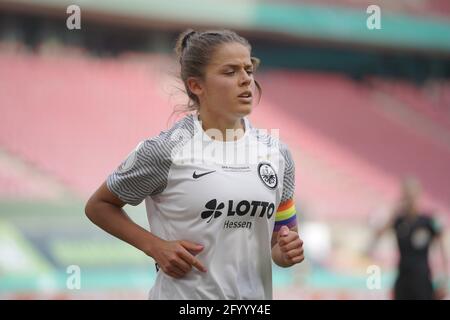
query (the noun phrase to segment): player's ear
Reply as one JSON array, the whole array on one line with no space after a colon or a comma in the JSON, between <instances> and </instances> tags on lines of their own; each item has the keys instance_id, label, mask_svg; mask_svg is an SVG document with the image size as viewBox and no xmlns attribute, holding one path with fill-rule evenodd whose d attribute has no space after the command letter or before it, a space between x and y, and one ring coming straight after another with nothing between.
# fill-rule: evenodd
<instances>
[{"instance_id":1,"label":"player's ear","mask_svg":"<svg viewBox=\"0 0 450 320\"><path fill-rule=\"evenodd\" d=\"M199 79L195 77L191 77L187 79L187 86L191 92L197 96L198 96L202 95L204 91L204 87L203 84L200 79Z\"/></svg>"}]
</instances>

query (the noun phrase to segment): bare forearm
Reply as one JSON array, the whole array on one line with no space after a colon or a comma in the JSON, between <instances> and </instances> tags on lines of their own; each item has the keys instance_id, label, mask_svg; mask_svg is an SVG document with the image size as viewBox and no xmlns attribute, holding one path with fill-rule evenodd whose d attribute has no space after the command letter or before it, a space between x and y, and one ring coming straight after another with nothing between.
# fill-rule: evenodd
<instances>
[{"instance_id":1,"label":"bare forearm","mask_svg":"<svg viewBox=\"0 0 450 320\"><path fill-rule=\"evenodd\" d=\"M152 244L160 239L134 222L130 218L123 209L111 204L104 202L100 202L86 206L86 215L92 222L105 231L114 236L126 242L147 254L147 255L151 255L152 248Z\"/></svg>"},{"instance_id":2,"label":"bare forearm","mask_svg":"<svg viewBox=\"0 0 450 320\"><path fill-rule=\"evenodd\" d=\"M281 267L285 267L283 268L289 267L292 265L284 260L282 256L282 253L278 244L275 244L272 248L272 259L274 262L276 264Z\"/></svg>"},{"instance_id":3,"label":"bare forearm","mask_svg":"<svg viewBox=\"0 0 450 320\"><path fill-rule=\"evenodd\" d=\"M442 256L442 263L444 271L445 276L447 281L450 281L449 276L449 269L447 252L445 246L444 241L445 240L441 239L440 244L441 258Z\"/></svg>"}]
</instances>

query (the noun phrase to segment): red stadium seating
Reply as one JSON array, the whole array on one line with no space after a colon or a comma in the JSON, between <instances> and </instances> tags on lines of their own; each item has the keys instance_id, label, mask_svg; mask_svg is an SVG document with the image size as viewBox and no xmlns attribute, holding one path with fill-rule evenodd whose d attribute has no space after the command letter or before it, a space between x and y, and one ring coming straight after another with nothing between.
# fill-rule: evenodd
<instances>
[{"instance_id":1,"label":"red stadium seating","mask_svg":"<svg viewBox=\"0 0 450 320\"><path fill-rule=\"evenodd\" d=\"M403 81L389 81L377 79L372 79L371 83L375 88L376 90L388 95L396 100L397 108L399 103L406 107L411 109L412 112L420 113L420 116L431 121L433 125L437 127L442 126L445 130L450 132L450 83L431 83L426 87L420 88L410 83Z\"/></svg>"},{"instance_id":2,"label":"red stadium seating","mask_svg":"<svg viewBox=\"0 0 450 320\"><path fill-rule=\"evenodd\" d=\"M72 58L2 55L0 59L0 76L2 103L2 112L0 134L0 144L13 153L21 156L42 170L58 177L61 181L80 193L85 195L93 191L104 179L137 144L139 140L158 133L165 125L172 109L161 108L165 103L157 92L153 74L141 66L105 60Z\"/></svg>"},{"instance_id":3,"label":"red stadium seating","mask_svg":"<svg viewBox=\"0 0 450 320\"><path fill-rule=\"evenodd\" d=\"M286 134L291 136L291 141L299 146L300 152L307 153L314 150L319 160L325 162L336 171L344 171L337 179L329 179L328 187L339 194L338 199L345 199L352 195L351 200L340 200L347 202L347 207L357 199L364 199L362 193L372 194L372 205L381 200L392 199L396 196L398 180L402 175L415 174L422 182L426 191L425 201L434 207L448 212L450 183L450 147L432 135L425 135L404 123L405 119L394 118L382 108L383 101L379 101L376 90L340 76L279 71L267 74L261 79L265 96L264 101L269 101L274 106L284 106L275 110L273 120L283 115L287 122L293 122ZM317 175L317 170L312 173L304 172L299 165L300 175L299 188L310 186L301 175ZM354 183L349 191L341 187L343 181L349 179ZM320 196L313 190L310 195L316 194L315 203L319 201ZM302 133L305 127L309 130L309 134ZM300 193L309 191L302 189Z\"/></svg>"},{"instance_id":4,"label":"red stadium seating","mask_svg":"<svg viewBox=\"0 0 450 320\"><path fill-rule=\"evenodd\" d=\"M0 198L4 200L47 200L52 201L61 199L65 190L63 186L59 185L52 177L36 170L19 159L7 155L4 151L0 151Z\"/></svg>"},{"instance_id":5,"label":"red stadium seating","mask_svg":"<svg viewBox=\"0 0 450 320\"><path fill-rule=\"evenodd\" d=\"M297 203L304 214L319 217L347 217L364 219L397 196L398 180L402 175L412 173L418 176L424 185L426 204L448 213L450 206L450 149L447 143L424 129L408 126L409 118L392 112L391 100L380 99L379 94L387 91L380 86L357 83L338 75L275 71L258 75L263 87L263 98L251 117L255 125L266 128L279 128L282 139L289 144L297 164ZM166 70L173 68L166 57L154 56L129 57L120 59L99 59L73 55L69 57L0 53L0 95L2 99L0 123L0 146L9 152L24 159L40 170L49 174L84 198L88 196L142 139L153 136L170 126L169 117L176 102L171 97L171 92L178 91ZM418 124L424 119L433 125L448 128L425 113L418 113ZM415 98L415 103L424 104L427 98L408 86ZM389 90L389 95L397 97L397 93Z\"/></svg>"}]
</instances>

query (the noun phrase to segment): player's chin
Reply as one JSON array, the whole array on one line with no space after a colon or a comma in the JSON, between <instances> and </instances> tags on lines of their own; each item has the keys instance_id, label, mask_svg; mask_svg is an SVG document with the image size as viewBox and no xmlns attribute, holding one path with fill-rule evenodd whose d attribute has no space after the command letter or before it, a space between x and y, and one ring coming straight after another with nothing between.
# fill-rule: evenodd
<instances>
[{"instance_id":1,"label":"player's chin","mask_svg":"<svg viewBox=\"0 0 450 320\"><path fill-rule=\"evenodd\" d=\"M240 115L241 116L245 116L251 113L252 111L252 103L239 103L235 105L234 108L235 113Z\"/></svg>"}]
</instances>

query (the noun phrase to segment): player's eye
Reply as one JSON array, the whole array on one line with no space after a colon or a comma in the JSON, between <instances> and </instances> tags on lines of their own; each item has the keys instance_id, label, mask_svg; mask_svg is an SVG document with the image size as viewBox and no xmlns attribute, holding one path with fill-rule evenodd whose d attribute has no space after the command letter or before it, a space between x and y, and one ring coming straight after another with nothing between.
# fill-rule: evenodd
<instances>
[{"instance_id":1,"label":"player's eye","mask_svg":"<svg viewBox=\"0 0 450 320\"><path fill-rule=\"evenodd\" d=\"M227 71L223 74L230 75L234 75L235 73L235 71L233 70L229 70L231 71Z\"/></svg>"}]
</instances>

